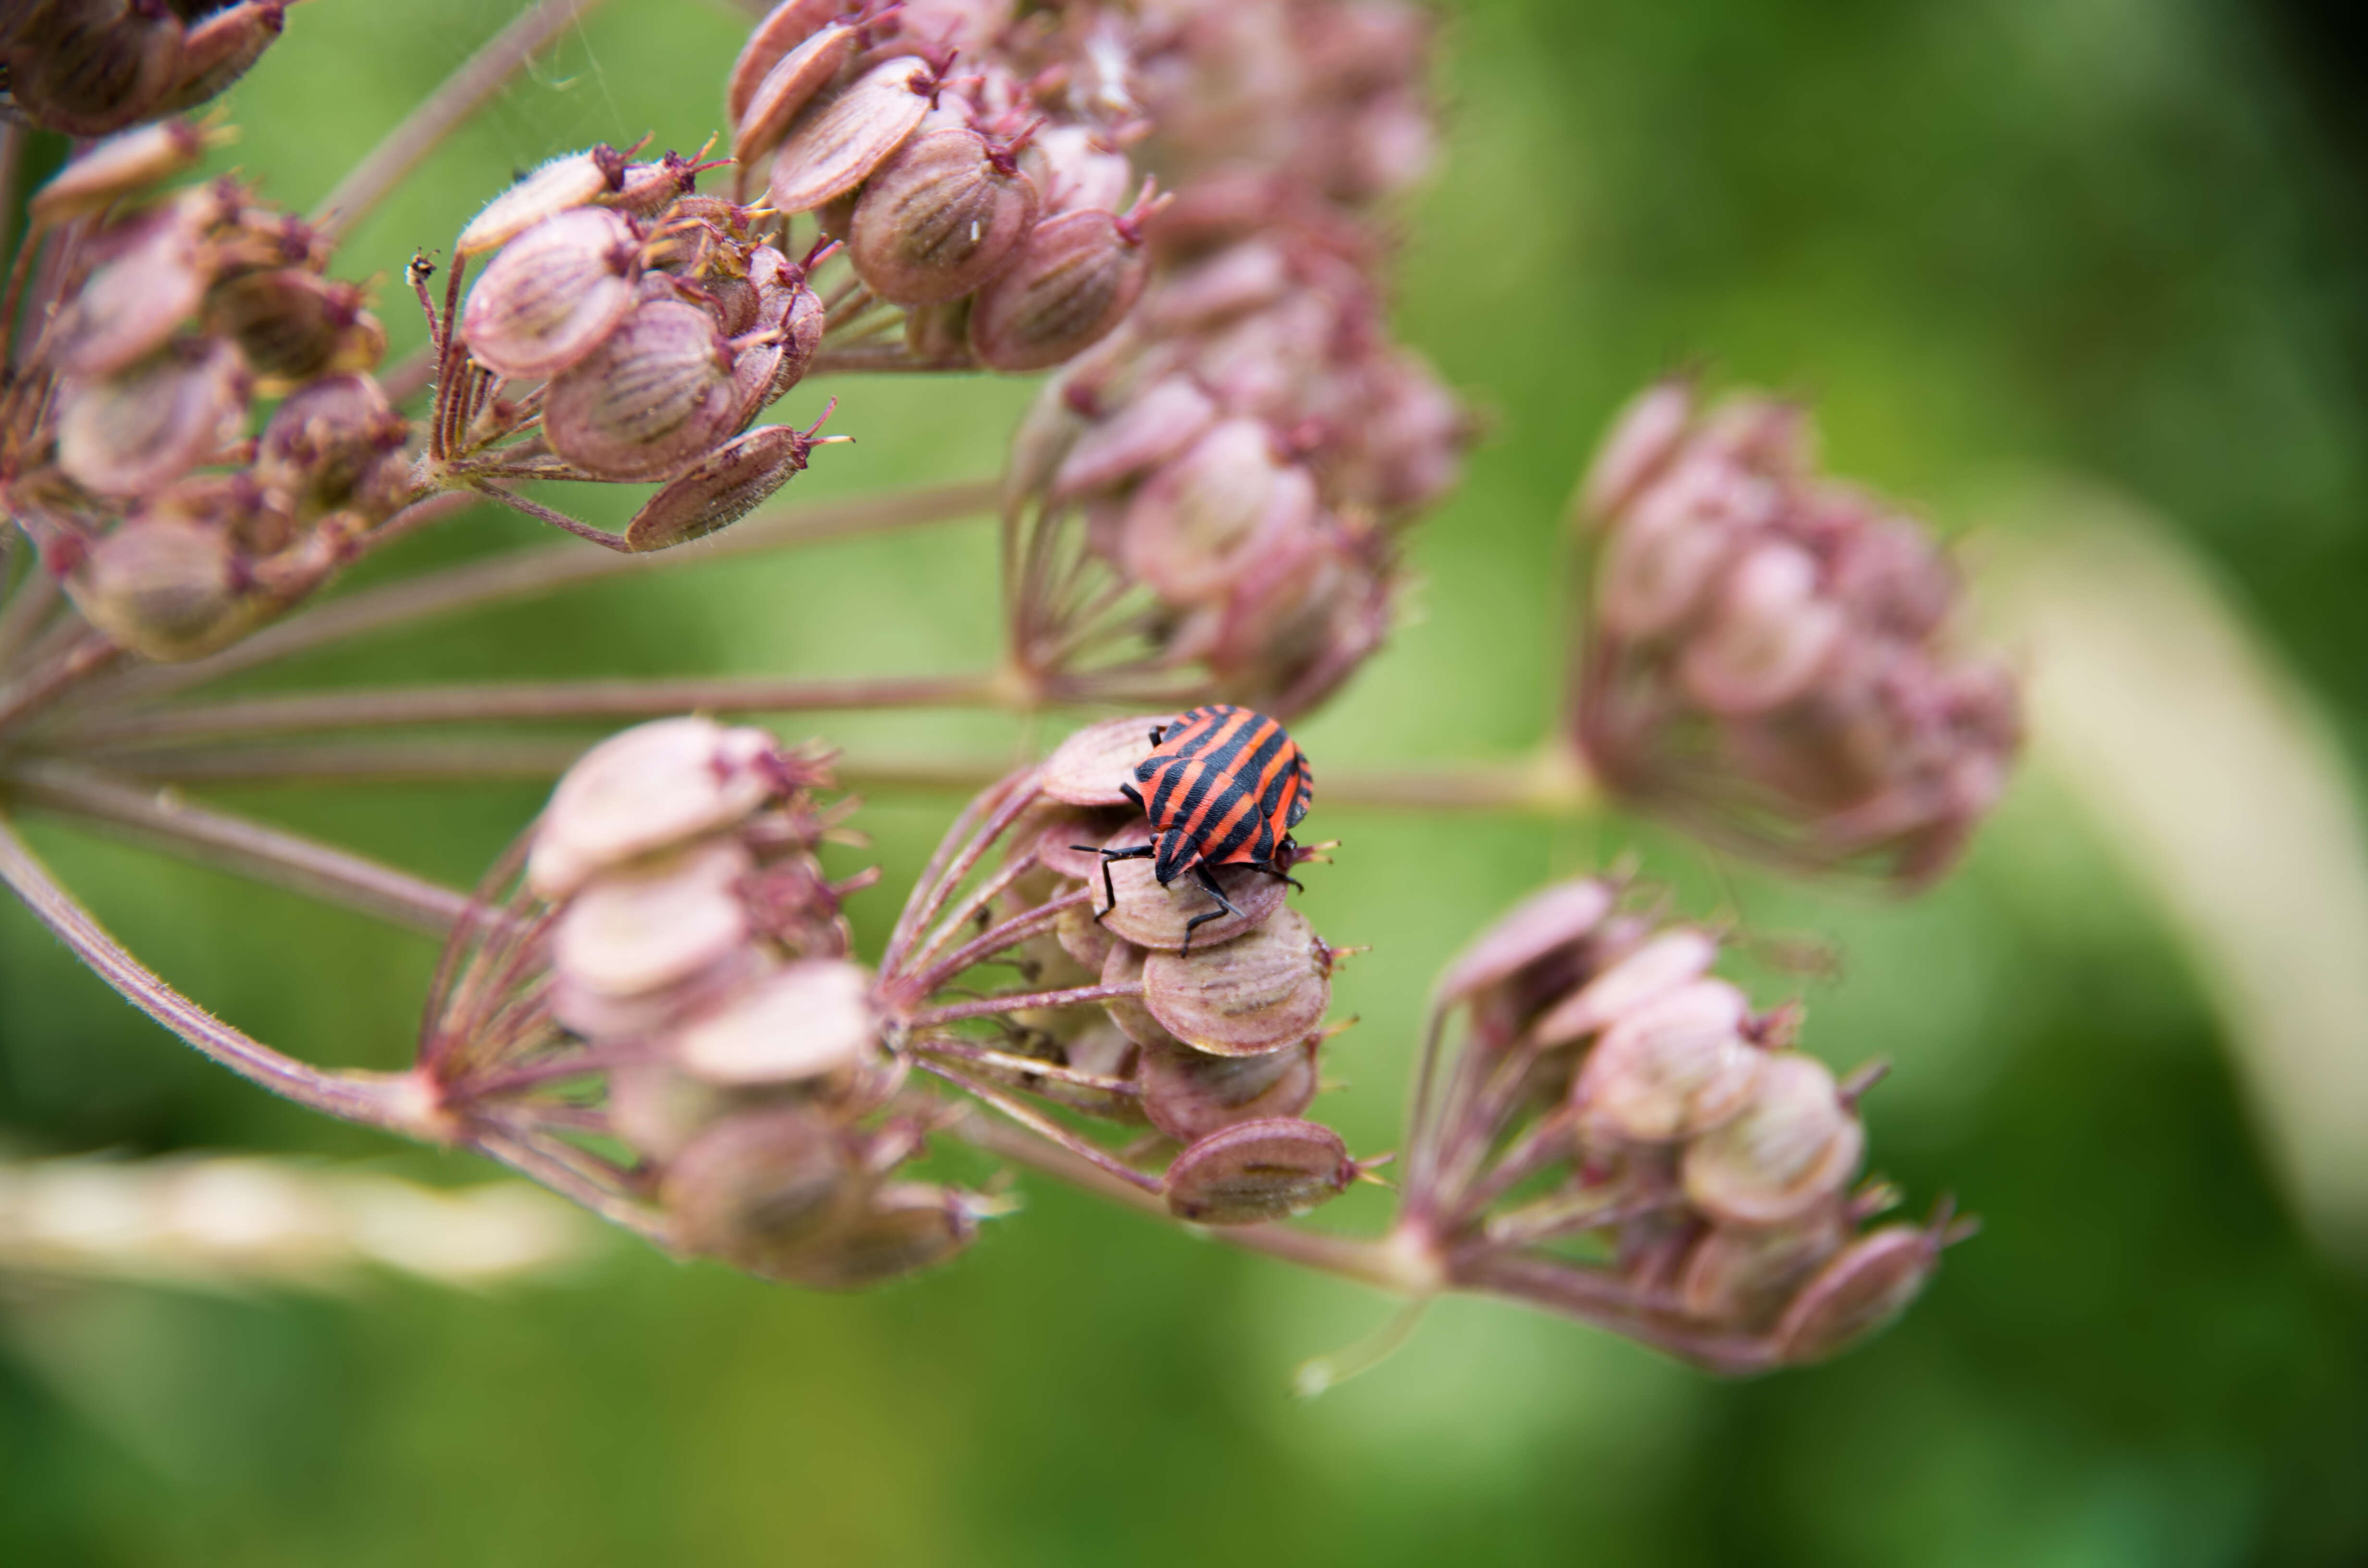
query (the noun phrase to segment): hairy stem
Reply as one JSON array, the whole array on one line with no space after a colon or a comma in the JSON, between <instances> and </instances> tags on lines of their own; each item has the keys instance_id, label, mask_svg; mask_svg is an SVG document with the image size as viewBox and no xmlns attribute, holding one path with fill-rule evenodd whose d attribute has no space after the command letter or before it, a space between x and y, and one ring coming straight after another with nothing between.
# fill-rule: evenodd
<instances>
[{"instance_id":1,"label":"hairy stem","mask_svg":"<svg viewBox=\"0 0 2368 1568\"><path fill-rule=\"evenodd\" d=\"M169 790L149 788L73 764L35 761L17 764L0 774L0 789L22 802L112 829L135 841L438 937L446 936L469 907L469 895L301 835L187 801Z\"/></svg>"},{"instance_id":2,"label":"hairy stem","mask_svg":"<svg viewBox=\"0 0 2368 1568\"><path fill-rule=\"evenodd\" d=\"M1777 1359L1772 1346L1765 1340L1698 1329L1650 1311L1632 1287L1613 1277L1551 1258L1487 1246L1459 1249L1450 1259L1450 1277L1457 1286L1522 1303L1620 1334L1712 1371L1725 1375L1745 1375L1771 1369Z\"/></svg>"},{"instance_id":3,"label":"hairy stem","mask_svg":"<svg viewBox=\"0 0 2368 1568\"><path fill-rule=\"evenodd\" d=\"M423 100L315 207L311 222L332 240L339 238L391 192L432 149L461 124L534 57L598 5L600 0L539 0L492 39Z\"/></svg>"},{"instance_id":4,"label":"hairy stem","mask_svg":"<svg viewBox=\"0 0 2368 1568\"><path fill-rule=\"evenodd\" d=\"M1000 994L949 1005L917 1014L908 1020L909 1027L917 1029L931 1028L973 1018L996 1016L1020 1010L1060 1007L1142 996L1143 987L1139 983L1129 984L1099 984L1050 991Z\"/></svg>"},{"instance_id":5,"label":"hairy stem","mask_svg":"<svg viewBox=\"0 0 2368 1568\"><path fill-rule=\"evenodd\" d=\"M119 994L213 1062L273 1092L324 1114L426 1140L441 1142L450 1134L423 1084L410 1075L325 1072L285 1056L217 1018L174 989L124 949L58 881L5 817L0 815L0 881L10 886L45 926Z\"/></svg>"},{"instance_id":6,"label":"hairy stem","mask_svg":"<svg viewBox=\"0 0 2368 1568\"><path fill-rule=\"evenodd\" d=\"M60 729L60 744L76 749L208 738L471 722L642 720L697 710L723 714L827 711L876 709L999 707L1008 700L1003 685L992 675L798 680L760 677L704 677L476 684L435 687L364 688L257 698L211 704L87 716Z\"/></svg>"},{"instance_id":7,"label":"hairy stem","mask_svg":"<svg viewBox=\"0 0 2368 1568\"><path fill-rule=\"evenodd\" d=\"M97 698L112 700L169 694L339 642L492 604L538 597L582 584L821 541L930 524L981 513L993 505L994 486L966 483L760 513L697 547L636 555L547 546L519 551L340 597L271 627L212 656L178 665L144 668L113 681Z\"/></svg>"}]
</instances>

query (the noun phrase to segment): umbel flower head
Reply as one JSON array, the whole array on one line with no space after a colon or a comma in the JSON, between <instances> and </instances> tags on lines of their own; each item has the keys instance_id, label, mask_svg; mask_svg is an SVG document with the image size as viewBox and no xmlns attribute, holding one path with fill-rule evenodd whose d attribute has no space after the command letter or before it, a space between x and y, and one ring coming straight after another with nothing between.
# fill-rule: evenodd
<instances>
[{"instance_id":1,"label":"umbel flower head","mask_svg":"<svg viewBox=\"0 0 2368 1568\"><path fill-rule=\"evenodd\" d=\"M2002 792L2021 736L2018 687L2002 665L1957 653L1952 631L1961 589L1954 569L1920 524L1868 494L1817 475L1806 418L1792 405L1746 394L1704 411L1689 382L1655 386L1624 413L1596 460L1579 503L1595 556L1591 623L1581 675L1577 733L1599 777L1625 801L1783 863L1818 867L1861 861L1910 886L1944 872Z\"/></svg>"},{"instance_id":2,"label":"umbel flower head","mask_svg":"<svg viewBox=\"0 0 2368 1568\"><path fill-rule=\"evenodd\" d=\"M360 288L326 278L329 245L302 222L269 209L245 186L225 179L150 199L149 187L195 158L200 141L182 127L152 127L97 145L33 199L37 222L83 220L60 231L53 254L63 303L35 343L23 372L0 393L0 502L17 516L86 619L128 650L154 660L188 659L223 645L311 593L413 494L407 428L371 376L386 341ZM258 432L253 409L261 397L279 399Z\"/></svg>"},{"instance_id":3,"label":"umbel flower head","mask_svg":"<svg viewBox=\"0 0 2368 1568\"><path fill-rule=\"evenodd\" d=\"M288 0L11 0L0 22L0 117L20 118L42 128L78 137L102 136L197 107L228 88L259 59L283 28Z\"/></svg>"},{"instance_id":4,"label":"umbel flower head","mask_svg":"<svg viewBox=\"0 0 2368 1568\"><path fill-rule=\"evenodd\" d=\"M1448 1281L1579 1316L1715 1369L1747 1372L1832 1356L1896 1316L1931 1277L1943 1246L1971 1232L1944 1203L1924 1225L1865 1226L1897 1199L1887 1183L1861 1180L1866 1140L1856 1106L1882 1069L1863 1069L1843 1081L1796 1045L1800 1009L1756 1010L1738 988L1710 974L1721 944L1711 931L1627 909L1616 883L1589 878L1552 887L1519 906L1467 949L1442 977L1417 1099L1401 1228L1436 1257ZM1462 1045L1442 1072L1435 1059L1449 1016L1464 1017Z\"/></svg>"}]
</instances>

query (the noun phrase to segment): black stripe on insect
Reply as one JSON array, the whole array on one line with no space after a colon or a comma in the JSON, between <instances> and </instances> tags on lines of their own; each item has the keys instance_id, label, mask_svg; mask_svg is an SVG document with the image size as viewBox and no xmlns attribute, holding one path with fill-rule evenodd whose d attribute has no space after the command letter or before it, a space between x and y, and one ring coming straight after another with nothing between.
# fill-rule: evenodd
<instances>
[{"instance_id":1,"label":"black stripe on insect","mask_svg":"<svg viewBox=\"0 0 2368 1568\"><path fill-rule=\"evenodd\" d=\"M1074 846L1101 855L1107 903L1095 915L1100 921L1117 904L1111 861L1153 858L1156 881L1164 888L1187 871L1219 906L1188 921L1182 952L1188 956L1195 929L1227 914L1242 916L1214 879L1215 868L1242 865L1304 889L1288 871L1299 853L1290 834L1313 804L1312 772L1304 756L1275 719L1232 705L1209 705L1150 731L1154 750L1120 790L1144 812L1153 833L1150 844L1125 849Z\"/></svg>"}]
</instances>

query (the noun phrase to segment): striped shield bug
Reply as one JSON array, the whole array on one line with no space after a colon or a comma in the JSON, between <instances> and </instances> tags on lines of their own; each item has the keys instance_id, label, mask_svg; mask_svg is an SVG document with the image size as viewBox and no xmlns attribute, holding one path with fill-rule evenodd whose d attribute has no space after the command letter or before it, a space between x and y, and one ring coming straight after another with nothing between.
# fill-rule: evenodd
<instances>
[{"instance_id":1,"label":"striped shield bug","mask_svg":"<svg viewBox=\"0 0 2368 1568\"><path fill-rule=\"evenodd\" d=\"M1101 919L1117 902L1109 865L1118 859L1152 858L1157 881L1164 888L1188 870L1219 906L1188 921L1183 951L1189 954L1192 930L1226 914L1241 916L1212 875L1215 868L1239 864L1301 886L1287 871L1297 853L1290 835L1313 803L1312 773L1304 756L1275 719L1247 709L1223 704L1199 707L1149 734L1155 751L1133 769L1133 782L1120 786L1122 793L1143 810L1153 832L1150 844L1124 849L1101 848L1107 903L1095 916Z\"/></svg>"}]
</instances>

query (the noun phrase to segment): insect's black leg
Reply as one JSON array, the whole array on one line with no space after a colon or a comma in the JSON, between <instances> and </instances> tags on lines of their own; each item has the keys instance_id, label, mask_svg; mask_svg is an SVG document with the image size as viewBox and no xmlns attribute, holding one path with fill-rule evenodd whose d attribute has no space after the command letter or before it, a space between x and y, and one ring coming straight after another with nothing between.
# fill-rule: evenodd
<instances>
[{"instance_id":1,"label":"insect's black leg","mask_svg":"<svg viewBox=\"0 0 2368 1568\"><path fill-rule=\"evenodd\" d=\"M1269 861L1249 862L1251 869L1285 881L1297 891L1304 892L1304 884L1287 871L1279 868Z\"/></svg>"},{"instance_id":2,"label":"insect's black leg","mask_svg":"<svg viewBox=\"0 0 2368 1568\"><path fill-rule=\"evenodd\" d=\"M1242 913L1227 898L1205 862L1199 862L1191 869L1198 883L1215 899L1221 908L1194 916L1187 925L1184 944L1178 956L1189 956L1193 932L1201 926L1228 914L1240 917Z\"/></svg>"},{"instance_id":3,"label":"insect's black leg","mask_svg":"<svg viewBox=\"0 0 2368 1568\"><path fill-rule=\"evenodd\" d=\"M1121 783L1120 787L1121 793L1133 801L1136 808L1148 815L1148 809L1135 787L1131 783Z\"/></svg>"},{"instance_id":4,"label":"insect's black leg","mask_svg":"<svg viewBox=\"0 0 2368 1568\"><path fill-rule=\"evenodd\" d=\"M1155 747L1161 744L1167 728L1166 724L1156 726L1149 732L1149 741Z\"/></svg>"},{"instance_id":5,"label":"insect's black leg","mask_svg":"<svg viewBox=\"0 0 2368 1568\"><path fill-rule=\"evenodd\" d=\"M1099 853L1102 858L1102 869L1108 903L1104 907L1095 912L1095 919L1099 924L1115 906L1115 891L1110 868L1113 860L1148 858L1156 855L1156 846L1145 846L1121 850L1112 850L1099 846L1071 845L1072 850Z\"/></svg>"}]
</instances>

